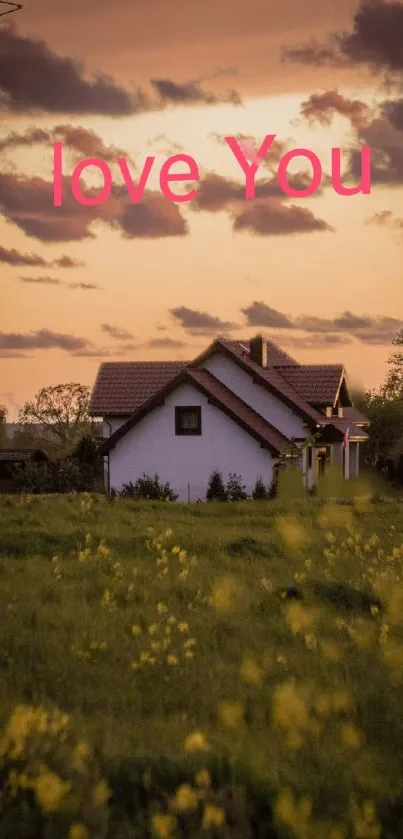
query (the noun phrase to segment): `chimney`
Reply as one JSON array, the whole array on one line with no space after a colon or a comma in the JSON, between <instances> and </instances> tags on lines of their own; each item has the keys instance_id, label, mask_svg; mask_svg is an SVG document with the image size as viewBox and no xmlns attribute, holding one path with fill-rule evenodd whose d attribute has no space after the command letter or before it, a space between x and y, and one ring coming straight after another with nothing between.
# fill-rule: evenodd
<instances>
[{"instance_id":1,"label":"chimney","mask_svg":"<svg viewBox=\"0 0 403 839\"><path fill-rule=\"evenodd\" d=\"M267 343L265 337L258 335L250 340L250 356L251 360L257 364L262 367L267 367Z\"/></svg>"}]
</instances>

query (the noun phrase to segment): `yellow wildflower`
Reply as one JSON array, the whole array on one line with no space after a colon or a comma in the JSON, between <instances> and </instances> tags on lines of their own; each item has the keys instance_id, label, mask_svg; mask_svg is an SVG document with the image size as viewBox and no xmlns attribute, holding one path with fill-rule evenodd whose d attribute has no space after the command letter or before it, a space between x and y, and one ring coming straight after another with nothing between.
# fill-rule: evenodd
<instances>
[{"instance_id":1,"label":"yellow wildflower","mask_svg":"<svg viewBox=\"0 0 403 839\"><path fill-rule=\"evenodd\" d=\"M154 635L158 630L158 626L157 624L153 624L149 626L148 631L150 635Z\"/></svg>"},{"instance_id":2,"label":"yellow wildflower","mask_svg":"<svg viewBox=\"0 0 403 839\"><path fill-rule=\"evenodd\" d=\"M175 797L172 802L173 808L178 812L184 812L196 809L198 805L198 796L197 791L188 784L184 783L177 789Z\"/></svg>"},{"instance_id":3,"label":"yellow wildflower","mask_svg":"<svg viewBox=\"0 0 403 839\"><path fill-rule=\"evenodd\" d=\"M188 631L189 630L189 626L187 622L183 621L179 623L178 624L178 630L182 633L184 633Z\"/></svg>"},{"instance_id":4,"label":"yellow wildflower","mask_svg":"<svg viewBox=\"0 0 403 839\"><path fill-rule=\"evenodd\" d=\"M244 715L244 709L242 703L236 701L232 702L224 702L220 704L219 711L219 716L222 723L229 728L237 728L242 724Z\"/></svg>"},{"instance_id":5,"label":"yellow wildflower","mask_svg":"<svg viewBox=\"0 0 403 839\"><path fill-rule=\"evenodd\" d=\"M155 834L158 839L170 839L174 830L176 826L176 820L174 816L167 814L158 813L153 816L152 821L152 827Z\"/></svg>"},{"instance_id":6,"label":"yellow wildflower","mask_svg":"<svg viewBox=\"0 0 403 839\"><path fill-rule=\"evenodd\" d=\"M111 795L111 791L106 781L102 780L95 785L93 792L92 799L95 807L101 807L110 799Z\"/></svg>"},{"instance_id":7,"label":"yellow wildflower","mask_svg":"<svg viewBox=\"0 0 403 839\"><path fill-rule=\"evenodd\" d=\"M186 738L184 745L184 750L189 753L191 753L208 750L208 745L205 737L203 733L199 731L195 731Z\"/></svg>"},{"instance_id":8,"label":"yellow wildflower","mask_svg":"<svg viewBox=\"0 0 403 839\"><path fill-rule=\"evenodd\" d=\"M159 615L166 614L168 611L168 606L162 602L159 602L157 605L157 611Z\"/></svg>"},{"instance_id":9,"label":"yellow wildflower","mask_svg":"<svg viewBox=\"0 0 403 839\"><path fill-rule=\"evenodd\" d=\"M173 666L177 665L178 663L178 659L176 655L170 654L167 657L167 664Z\"/></svg>"},{"instance_id":10,"label":"yellow wildflower","mask_svg":"<svg viewBox=\"0 0 403 839\"><path fill-rule=\"evenodd\" d=\"M70 789L72 784L63 781L54 773L49 771L45 771L35 780L35 795L42 809L46 812L52 812L57 810L63 798Z\"/></svg>"},{"instance_id":11,"label":"yellow wildflower","mask_svg":"<svg viewBox=\"0 0 403 839\"><path fill-rule=\"evenodd\" d=\"M68 839L89 839L89 835L88 831L83 824L77 823L71 825L68 836Z\"/></svg>"},{"instance_id":12,"label":"yellow wildflower","mask_svg":"<svg viewBox=\"0 0 403 839\"><path fill-rule=\"evenodd\" d=\"M249 657L244 657L241 667L241 676L244 682L248 684L256 685L257 686L261 684L262 676L262 671L260 667L253 658Z\"/></svg>"},{"instance_id":13,"label":"yellow wildflower","mask_svg":"<svg viewBox=\"0 0 403 839\"><path fill-rule=\"evenodd\" d=\"M343 745L348 748L354 749L358 749L362 746L363 738L361 732L352 724L346 724L341 727L341 737Z\"/></svg>"},{"instance_id":14,"label":"yellow wildflower","mask_svg":"<svg viewBox=\"0 0 403 839\"><path fill-rule=\"evenodd\" d=\"M207 788L211 786L211 780L210 773L205 769L199 771L195 776L196 786L203 788Z\"/></svg>"},{"instance_id":15,"label":"yellow wildflower","mask_svg":"<svg viewBox=\"0 0 403 839\"><path fill-rule=\"evenodd\" d=\"M225 824L225 813L223 809L215 805L211 804L207 804L204 809L203 819L202 824L203 829L209 829L213 827L219 827Z\"/></svg>"}]
</instances>

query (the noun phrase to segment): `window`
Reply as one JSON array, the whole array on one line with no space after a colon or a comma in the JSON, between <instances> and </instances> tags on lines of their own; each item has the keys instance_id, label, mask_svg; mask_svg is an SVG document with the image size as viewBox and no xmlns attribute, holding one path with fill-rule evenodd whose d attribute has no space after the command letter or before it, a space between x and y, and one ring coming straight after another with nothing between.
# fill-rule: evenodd
<instances>
[{"instance_id":1,"label":"window","mask_svg":"<svg viewBox=\"0 0 403 839\"><path fill-rule=\"evenodd\" d=\"M199 406L194 407L188 406L177 406L175 409L175 435L201 435L201 407Z\"/></svg>"}]
</instances>

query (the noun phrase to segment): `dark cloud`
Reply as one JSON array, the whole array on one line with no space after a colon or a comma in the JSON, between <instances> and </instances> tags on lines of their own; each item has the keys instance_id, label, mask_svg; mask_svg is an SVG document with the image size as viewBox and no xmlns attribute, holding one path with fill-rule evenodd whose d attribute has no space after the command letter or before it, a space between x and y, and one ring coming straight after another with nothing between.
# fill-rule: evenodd
<instances>
[{"instance_id":1,"label":"dark cloud","mask_svg":"<svg viewBox=\"0 0 403 839\"><path fill-rule=\"evenodd\" d=\"M119 228L125 238L160 238L170 236L184 236L188 234L188 225L179 210L177 205L168 201L159 193L149 193L144 195L143 200L137 204L126 204L123 211L115 221L114 226Z\"/></svg>"},{"instance_id":2,"label":"dark cloud","mask_svg":"<svg viewBox=\"0 0 403 839\"><path fill-rule=\"evenodd\" d=\"M194 336L201 335L206 335L214 333L224 333L236 328L236 324L222 320L207 313L181 306L169 310L169 313L182 328L189 334Z\"/></svg>"},{"instance_id":3,"label":"dark cloud","mask_svg":"<svg viewBox=\"0 0 403 839\"><path fill-rule=\"evenodd\" d=\"M60 285L62 280L46 276L39 276L37 277L19 277L18 279L22 282L29 284L34 284L55 285Z\"/></svg>"},{"instance_id":4,"label":"dark cloud","mask_svg":"<svg viewBox=\"0 0 403 839\"><path fill-rule=\"evenodd\" d=\"M96 157L108 162L113 162L118 157L122 156L128 159L128 155L126 151L118 147L106 145L96 132L80 126L58 125L51 129L47 130L35 127L22 133L12 132L0 140L0 152L8 151L23 147L31 147L37 145L43 145L51 148L57 142L61 142L68 148L78 154L88 157Z\"/></svg>"},{"instance_id":5,"label":"dark cloud","mask_svg":"<svg viewBox=\"0 0 403 839\"><path fill-rule=\"evenodd\" d=\"M30 267L46 267L50 264L45 259L35 254L25 254L15 249L7 249L0 246L0 263L6 264L17 267L25 266Z\"/></svg>"},{"instance_id":6,"label":"dark cloud","mask_svg":"<svg viewBox=\"0 0 403 839\"><path fill-rule=\"evenodd\" d=\"M374 225L385 228L402 233L403 231L403 218L397 217L392 211L388 210L384 210L375 214L367 219L366 222L367 225Z\"/></svg>"},{"instance_id":7,"label":"dark cloud","mask_svg":"<svg viewBox=\"0 0 403 839\"><path fill-rule=\"evenodd\" d=\"M57 208L53 207L53 184L39 177L31 178L12 173L0 173L0 209L7 220L14 223L27 235L44 242L58 242L79 241L95 238L94 226L96 222L106 224L115 229L119 229L126 238L157 238L187 234L187 226L176 204L169 202L158 192L148 192L144 194L142 202L136 205L130 203L124 189L116 189L103 204L93 207L79 205L72 196L70 178L63 178L63 205ZM83 185L83 190L87 196L98 195L97 190L87 188Z\"/></svg>"},{"instance_id":8,"label":"dark cloud","mask_svg":"<svg viewBox=\"0 0 403 839\"><path fill-rule=\"evenodd\" d=\"M83 267L85 263L82 262L65 255L54 260L52 264L57 267L64 269L69 269L79 267Z\"/></svg>"},{"instance_id":9,"label":"dark cloud","mask_svg":"<svg viewBox=\"0 0 403 839\"><path fill-rule=\"evenodd\" d=\"M213 172L208 172L201 180L199 184L197 194L190 204L192 209L213 212L227 210L245 202L245 184L228 179ZM285 199L286 197L278 182L277 178L273 176L269 179L256 181L255 192L256 200L268 198L280 198ZM299 173L295 175L290 174L288 179L290 188L304 190L311 182L311 178L308 173Z\"/></svg>"},{"instance_id":10,"label":"dark cloud","mask_svg":"<svg viewBox=\"0 0 403 839\"><path fill-rule=\"evenodd\" d=\"M303 102L300 109L300 113L302 117L312 123L317 121L321 126L326 126L330 125L335 114L339 114L349 119L353 127L358 128L368 121L370 110L366 104L357 99L350 99L342 95L336 90L330 90L319 94L313 94Z\"/></svg>"},{"instance_id":11,"label":"dark cloud","mask_svg":"<svg viewBox=\"0 0 403 839\"><path fill-rule=\"evenodd\" d=\"M134 336L128 331L124 329L117 327L107 323L103 323L101 326L101 330L108 335L113 338L117 340L121 340L123 341L133 339Z\"/></svg>"},{"instance_id":12,"label":"dark cloud","mask_svg":"<svg viewBox=\"0 0 403 839\"><path fill-rule=\"evenodd\" d=\"M262 326L274 328L293 328L293 322L288 316L270 307L263 302L254 301L250 306L246 307L241 310L245 316L249 325L254 326Z\"/></svg>"},{"instance_id":13,"label":"dark cloud","mask_svg":"<svg viewBox=\"0 0 403 839\"><path fill-rule=\"evenodd\" d=\"M36 254L32 254L22 253L15 249L7 249L0 246L0 263L7 264L16 267L51 267L53 266L64 269L69 269L81 266L85 264L65 255L64 255L52 261L48 261Z\"/></svg>"},{"instance_id":14,"label":"dark cloud","mask_svg":"<svg viewBox=\"0 0 403 839\"><path fill-rule=\"evenodd\" d=\"M71 58L58 56L49 48L45 42L21 35L14 26L0 28L0 101L8 110L25 114L32 111L55 113L84 114L101 114L113 116L124 116L132 114L138 110L145 110L145 95L140 91L132 93L121 87L110 78L102 75L90 80L86 78L86 72L83 64Z\"/></svg>"},{"instance_id":15,"label":"dark cloud","mask_svg":"<svg viewBox=\"0 0 403 839\"><path fill-rule=\"evenodd\" d=\"M57 333L45 328L35 332L28 333L0 332L0 350L11 351L17 350L48 349L60 349L69 352L74 352L84 350L90 347L90 343L87 339L66 334L61 333Z\"/></svg>"},{"instance_id":16,"label":"dark cloud","mask_svg":"<svg viewBox=\"0 0 403 839\"><path fill-rule=\"evenodd\" d=\"M183 349L186 345L184 342L167 337L165 338L153 338L148 341L146 346L150 348L171 349Z\"/></svg>"},{"instance_id":17,"label":"dark cloud","mask_svg":"<svg viewBox=\"0 0 403 839\"><path fill-rule=\"evenodd\" d=\"M282 338L283 345L293 347L297 349L319 349L329 347L346 345L352 343L352 339L348 335L330 334L315 334L307 336L302 336L288 335L288 334Z\"/></svg>"},{"instance_id":18,"label":"dark cloud","mask_svg":"<svg viewBox=\"0 0 403 839\"><path fill-rule=\"evenodd\" d=\"M367 65L376 71L399 72L403 70L402 32L403 28L403 6L400 0L362 0L355 14L351 31L335 33L329 37L328 42L324 44L314 41L304 45L283 49L284 59L300 63L322 66L326 65L340 66L352 64Z\"/></svg>"},{"instance_id":19,"label":"dark cloud","mask_svg":"<svg viewBox=\"0 0 403 839\"><path fill-rule=\"evenodd\" d=\"M194 105L201 104L212 105L222 103L230 103L236 105L242 104L242 100L236 90L232 90L220 96L213 94L202 89L199 81L194 81L182 83L177 83L167 78L163 79L152 79L150 83L157 93L163 103L185 105L183 104Z\"/></svg>"},{"instance_id":20,"label":"dark cloud","mask_svg":"<svg viewBox=\"0 0 403 839\"><path fill-rule=\"evenodd\" d=\"M72 58L59 56L44 41L21 35L15 26L7 26L0 29L0 107L16 113L46 113L80 115L100 114L115 117L122 117L144 112L163 109L168 105L213 105L224 102L241 104L240 95L233 89L220 96L204 91L199 81L178 83L168 78L152 79L150 83L154 95L150 97L142 88L129 90L121 86L109 76L99 73L94 78L89 78L83 63ZM34 142L46 142L46 137L41 137L41 129L34 129L37 138Z\"/></svg>"},{"instance_id":21,"label":"dark cloud","mask_svg":"<svg viewBox=\"0 0 403 839\"><path fill-rule=\"evenodd\" d=\"M78 290L100 290L103 288L102 287L98 285L93 283L79 282L72 282L74 283L69 283L67 284L69 289Z\"/></svg>"},{"instance_id":22,"label":"dark cloud","mask_svg":"<svg viewBox=\"0 0 403 839\"><path fill-rule=\"evenodd\" d=\"M355 180L359 180L361 176L361 153L360 148L364 145L369 145L371 149L371 181L373 185L400 186L403 182L403 132L396 129L385 115L374 119L366 125L361 127L357 136L359 148L354 147L349 151L348 175Z\"/></svg>"},{"instance_id":23,"label":"dark cloud","mask_svg":"<svg viewBox=\"0 0 403 839\"><path fill-rule=\"evenodd\" d=\"M234 215L233 228L236 232L245 231L262 236L276 236L315 232L334 232L334 228L322 219L315 217L311 210L293 205L287 205L275 199L264 203L256 201L250 204L242 211Z\"/></svg>"},{"instance_id":24,"label":"dark cloud","mask_svg":"<svg viewBox=\"0 0 403 839\"><path fill-rule=\"evenodd\" d=\"M313 347L315 340L321 344L325 343L328 335L331 343L339 343L346 342L346 336L351 336L363 343L380 344L389 344L392 339L403 326L403 320L386 316L357 315L347 310L335 318L322 318L310 315L302 315L293 319L287 315L272 309L262 301L255 301L250 305L242 309L249 326L260 326L311 333L309 340ZM300 341L308 341L308 339L294 336L293 340Z\"/></svg>"}]
</instances>

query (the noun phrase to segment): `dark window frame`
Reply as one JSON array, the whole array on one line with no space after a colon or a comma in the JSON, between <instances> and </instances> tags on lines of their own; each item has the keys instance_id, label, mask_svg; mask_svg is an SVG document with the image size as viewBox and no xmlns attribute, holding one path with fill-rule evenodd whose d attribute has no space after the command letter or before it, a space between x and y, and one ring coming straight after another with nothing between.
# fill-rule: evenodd
<instances>
[{"instance_id":1,"label":"dark window frame","mask_svg":"<svg viewBox=\"0 0 403 839\"><path fill-rule=\"evenodd\" d=\"M175 406L175 436L201 436L202 432L201 410L201 406L195 406L188 405L184 406ZM196 429L184 429L181 424L181 415L186 412L194 412L197 416L197 425Z\"/></svg>"}]
</instances>

